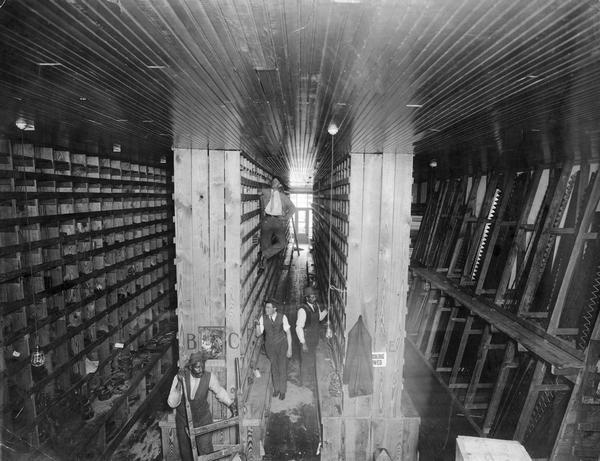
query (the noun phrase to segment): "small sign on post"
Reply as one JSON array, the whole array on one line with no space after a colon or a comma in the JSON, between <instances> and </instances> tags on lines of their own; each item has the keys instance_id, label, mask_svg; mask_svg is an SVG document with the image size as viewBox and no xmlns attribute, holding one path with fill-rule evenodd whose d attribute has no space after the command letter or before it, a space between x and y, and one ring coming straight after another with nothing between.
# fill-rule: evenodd
<instances>
[{"instance_id":1,"label":"small sign on post","mask_svg":"<svg viewBox=\"0 0 600 461\"><path fill-rule=\"evenodd\" d=\"M372 352L372 361L373 367L385 367L386 365L386 352L384 351L382 352Z\"/></svg>"}]
</instances>

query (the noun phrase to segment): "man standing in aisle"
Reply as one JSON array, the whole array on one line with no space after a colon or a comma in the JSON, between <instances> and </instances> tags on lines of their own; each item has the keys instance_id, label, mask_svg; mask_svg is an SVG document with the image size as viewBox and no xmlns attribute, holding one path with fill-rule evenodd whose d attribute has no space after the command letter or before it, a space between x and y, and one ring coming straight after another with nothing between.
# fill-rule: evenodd
<instances>
[{"instance_id":1,"label":"man standing in aisle","mask_svg":"<svg viewBox=\"0 0 600 461\"><path fill-rule=\"evenodd\" d=\"M190 357L186 367L174 377L167 401L169 406L176 409L176 430L181 457L183 461L194 461L196 457L193 452L188 429L188 423L186 399L189 400L193 425L195 428L209 424L213 422L212 416L207 398L209 390L213 392L218 400L230 408L233 416L237 416L237 408L235 402L221 386L216 376L209 372L205 372L206 352L193 352ZM208 454L214 451L212 443L212 433L196 436L195 442L199 454Z\"/></svg>"},{"instance_id":2,"label":"man standing in aisle","mask_svg":"<svg viewBox=\"0 0 600 461\"><path fill-rule=\"evenodd\" d=\"M320 323L327 315L327 310L322 308L317 302L317 290L311 286L304 288L304 294L305 302L298 307L296 325L295 330L299 340L302 350L300 358L300 381L302 385L311 386L315 384L315 369L316 349L318 345L320 332Z\"/></svg>"},{"instance_id":3,"label":"man standing in aisle","mask_svg":"<svg viewBox=\"0 0 600 461\"><path fill-rule=\"evenodd\" d=\"M284 400L287 388L287 361L292 355L292 342L289 322L285 314L277 312L277 303L272 299L268 299L265 303L265 313L259 319L256 324L256 337L265 333L265 346L266 354L271 363L271 371L273 386L273 397L279 396L279 400Z\"/></svg>"},{"instance_id":4,"label":"man standing in aisle","mask_svg":"<svg viewBox=\"0 0 600 461\"><path fill-rule=\"evenodd\" d=\"M259 273L264 270L265 261L276 255L286 247L285 233L290 219L296 211L296 207L284 192L281 183L277 178L273 178L271 184L271 188L262 189L260 198L262 214L260 244L260 252Z\"/></svg>"}]
</instances>

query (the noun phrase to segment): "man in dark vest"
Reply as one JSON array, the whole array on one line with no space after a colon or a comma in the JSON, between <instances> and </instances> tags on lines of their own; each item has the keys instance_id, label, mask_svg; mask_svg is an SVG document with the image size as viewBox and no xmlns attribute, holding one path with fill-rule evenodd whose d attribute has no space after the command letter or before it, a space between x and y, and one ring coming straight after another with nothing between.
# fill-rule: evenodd
<instances>
[{"instance_id":1,"label":"man in dark vest","mask_svg":"<svg viewBox=\"0 0 600 461\"><path fill-rule=\"evenodd\" d=\"M327 315L327 310L321 308L317 302L317 290L311 286L304 288L304 296L305 302L298 307L296 325L295 330L301 346L302 351L300 358L300 378L301 384L310 386L315 384L315 367L316 349L318 345L320 332L320 323Z\"/></svg>"},{"instance_id":2,"label":"man in dark vest","mask_svg":"<svg viewBox=\"0 0 600 461\"><path fill-rule=\"evenodd\" d=\"M287 387L287 361L292 355L292 342L289 322L285 314L277 312L277 305L276 301L272 299L268 299L265 303L264 314L259 319L256 324L256 336L260 336L264 331L265 337L265 346L266 354L271 363L271 371L273 386L273 398L278 396L281 400L285 399Z\"/></svg>"},{"instance_id":3,"label":"man in dark vest","mask_svg":"<svg viewBox=\"0 0 600 461\"><path fill-rule=\"evenodd\" d=\"M218 400L230 408L233 415L237 415L237 409L234 402L225 389L222 388L216 376L209 372L205 372L205 364L207 357L204 352L193 352L186 366L174 377L167 402L171 408L176 408L176 430L181 457L183 461L192 461L196 459L190 441L186 408L186 398L188 398L194 427L204 426L213 422L212 416L207 398L209 390L213 392ZM212 443L212 433L196 437L196 443L198 454L208 454L214 451Z\"/></svg>"}]
</instances>

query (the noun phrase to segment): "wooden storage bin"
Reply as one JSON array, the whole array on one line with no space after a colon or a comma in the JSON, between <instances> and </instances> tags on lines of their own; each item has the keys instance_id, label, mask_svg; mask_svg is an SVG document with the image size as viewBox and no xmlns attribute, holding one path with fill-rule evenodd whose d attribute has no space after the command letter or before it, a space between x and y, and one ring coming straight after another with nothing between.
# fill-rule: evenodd
<instances>
[{"instance_id":1,"label":"wooden storage bin","mask_svg":"<svg viewBox=\"0 0 600 461\"><path fill-rule=\"evenodd\" d=\"M77 246L76 242L65 242L61 245L62 255L64 257L69 256L73 256L77 255Z\"/></svg>"},{"instance_id":2,"label":"wooden storage bin","mask_svg":"<svg viewBox=\"0 0 600 461\"><path fill-rule=\"evenodd\" d=\"M98 217L96 218L91 218L90 223L90 227L92 232L102 231L103 227L103 223L102 218Z\"/></svg>"},{"instance_id":3,"label":"wooden storage bin","mask_svg":"<svg viewBox=\"0 0 600 461\"><path fill-rule=\"evenodd\" d=\"M77 243L77 251L80 255L87 252L91 251L92 247L92 244L91 239L81 239L77 240L76 245Z\"/></svg>"},{"instance_id":4,"label":"wooden storage bin","mask_svg":"<svg viewBox=\"0 0 600 461\"><path fill-rule=\"evenodd\" d=\"M54 159L53 154L53 148L51 147L38 146L34 146L34 158L39 159L51 161Z\"/></svg>"},{"instance_id":5,"label":"wooden storage bin","mask_svg":"<svg viewBox=\"0 0 600 461\"><path fill-rule=\"evenodd\" d=\"M58 149L54 149L53 154L54 152L54 157L53 159L55 162L70 163L71 159L70 153L68 150Z\"/></svg>"},{"instance_id":6,"label":"wooden storage bin","mask_svg":"<svg viewBox=\"0 0 600 461\"><path fill-rule=\"evenodd\" d=\"M98 212L102 210L102 203L101 199L90 199L88 203L89 211L92 212Z\"/></svg>"},{"instance_id":7,"label":"wooden storage bin","mask_svg":"<svg viewBox=\"0 0 600 461\"><path fill-rule=\"evenodd\" d=\"M13 143L12 155L13 169L16 171L31 172L35 172L34 159L34 147L32 144L22 143Z\"/></svg>"},{"instance_id":8,"label":"wooden storage bin","mask_svg":"<svg viewBox=\"0 0 600 461\"><path fill-rule=\"evenodd\" d=\"M5 256L0 256L0 274L4 274L19 270L21 267L21 260L17 253L17 255Z\"/></svg>"},{"instance_id":9,"label":"wooden storage bin","mask_svg":"<svg viewBox=\"0 0 600 461\"><path fill-rule=\"evenodd\" d=\"M456 443L456 461L476 461L480 460L493 461L531 461L531 458L525 449L518 441L474 437L458 435Z\"/></svg>"},{"instance_id":10,"label":"wooden storage bin","mask_svg":"<svg viewBox=\"0 0 600 461\"><path fill-rule=\"evenodd\" d=\"M86 155L84 154L71 154L72 171L72 175L84 177L87 176Z\"/></svg>"},{"instance_id":11,"label":"wooden storage bin","mask_svg":"<svg viewBox=\"0 0 600 461\"><path fill-rule=\"evenodd\" d=\"M52 216L58 214L58 201L55 199L40 199L38 203L39 211L39 216Z\"/></svg>"},{"instance_id":12,"label":"wooden storage bin","mask_svg":"<svg viewBox=\"0 0 600 461\"><path fill-rule=\"evenodd\" d=\"M0 192L13 192L15 189L14 179L12 178L0 178Z\"/></svg>"},{"instance_id":13,"label":"wooden storage bin","mask_svg":"<svg viewBox=\"0 0 600 461\"><path fill-rule=\"evenodd\" d=\"M60 234L59 229L59 225L55 223L46 223L41 227L42 235L42 239L51 239L58 238Z\"/></svg>"},{"instance_id":14,"label":"wooden storage bin","mask_svg":"<svg viewBox=\"0 0 600 461\"><path fill-rule=\"evenodd\" d=\"M12 158L10 154L10 148L9 141L5 139L0 139L0 170L4 170L13 171L13 165Z\"/></svg>"},{"instance_id":15,"label":"wooden storage bin","mask_svg":"<svg viewBox=\"0 0 600 461\"><path fill-rule=\"evenodd\" d=\"M110 179L110 160L106 158L100 158L99 161L99 168L100 178L103 179Z\"/></svg>"},{"instance_id":16,"label":"wooden storage bin","mask_svg":"<svg viewBox=\"0 0 600 461\"><path fill-rule=\"evenodd\" d=\"M73 214L74 212L74 201L71 199L59 199L58 204L58 214L62 215L69 214Z\"/></svg>"},{"instance_id":17,"label":"wooden storage bin","mask_svg":"<svg viewBox=\"0 0 600 461\"><path fill-rule=\"evenodd\" d=\"M87 182L74 181L73 184L73 192L79 194L88 192L88 187Z\"/></svg>"},{"instance_id":18,"label":"wooden storage bin","mask_svg":"<svg viewBox=\"0 0 600 461\"><path fill-rule=\"evenodd\" d=\"M20 227L19 232L20 239L20 243L36 242L42 239L42 230L40 224L32 224L28 225L24 225Z\"/></svg>"},{"instance_id":19,"label":"wooden storage bin","mask_svg":"<svg viewBox=\"0 0 600 461\"><path fill-rule=\"evenodd\" d=\"M93 178L99 178L99 158L96 156L88 156L90 155L86 156L87 173L88 177Z\"/></svg>"},{"instance_id":20,"label":"wooden storage bin","mask_svg":"<svg viewBox=\"0 0 600 461\"><path fill-rule=\"evenodd\" d=\"M71 181L57 181L56 184L56 191L62 193L68 194L74 192L73 187L73 182Z\"/></svg>"},{"instance_id":21,"label":"wooden storage bin","mask_svg":"<svg viewBox=\"0 0 600 461\"><path fill-rule=\"evenodd\" d=\"M37 192L37 183L35 179L31 178L20 178L14 180L14 187L16 192Z\"/></svg>"},{"instance_id":22,"label":"wooden storage bin","mask_svg":"<svg viewBox=\"0 0 600 461\"><path fill-rule=\"evenodd\" d=\"M64 221L59 222L59 229L60 235L64 237L69 236L75 235L76 231L76 227L75 222L74 220L68 220Z\"/></svg>"},{"instance_id":23,"label":"wooden storage bin","mask_svg":"<svg viewBox=\"0 0 600 461\"><path fill-rule=\"evenodd\" d=\"M34 266L42 264L43 261L42 250L41 248L37 248L30 250L23 250L20 254L21 260L21 264L23 268L30 268Z\"/></svg>"},{"instance_id":24,"label":"wooden storage bin","mask_svg":"<svg viewBox=\"0 0 600 461\"><path fill-rule=\"evenodd\" d=\"M120 180L121 178L121 164L120 160L112 159L110 161L110 169L111 179L116 180Z\"/></svg>"}]
</instances>

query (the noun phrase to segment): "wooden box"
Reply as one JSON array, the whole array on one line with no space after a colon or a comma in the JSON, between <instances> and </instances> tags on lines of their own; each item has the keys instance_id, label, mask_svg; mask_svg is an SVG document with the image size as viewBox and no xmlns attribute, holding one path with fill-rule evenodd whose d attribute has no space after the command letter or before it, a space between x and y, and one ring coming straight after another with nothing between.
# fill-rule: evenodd
<instances>
[{"instance_id":1,"label":"wooden box","mask_svg":"<svg viewBox=\"0 0 600 461\"><path fill-rule=\"evenodd\" d=\"M512 440L505 440L464 436L458 436L456 444L456 461L476 461L480 460L497 461L531 461L531 458L523 447L519 442Z\"/></svg>"}]
</instances>

